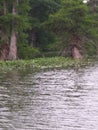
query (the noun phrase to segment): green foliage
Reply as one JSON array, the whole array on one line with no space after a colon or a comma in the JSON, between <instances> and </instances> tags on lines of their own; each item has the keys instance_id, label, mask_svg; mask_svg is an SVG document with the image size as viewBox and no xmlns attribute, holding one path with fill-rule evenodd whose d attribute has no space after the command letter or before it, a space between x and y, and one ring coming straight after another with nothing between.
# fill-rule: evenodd
<instances>
[{"instance_id":1,"label":"green foliage","mask_svg":"<svg viewBox=\"0 0 98 130\"><path fill-rule=\"evenodd\" d=\"M75 40L80 39L81 45L87 52L88 55L91 55L96 54L96 46L98 45L96 41L98 41L98 28L97 30L98 24L98 6L96 6L96 14L94 14L92 7L94 3L90 0L87 4L83 4L83 0L20 0L16 1L10 0L1 0L0 3L0 35L2 31L5 35L5 39L4 37L2 41L2 36L1 34L0 36L0 44L4 44L2 42L9 43L11 34L12 26L17 33L18 43L18 55L20 59L24 58L27 59L36 57L40 56L40 51L48 51L59 50L62 48L69 48L69 47ZM35 36L35 40L33 43L33 47L29 46L31 45L30 40L34 38L34 37L31 37L32 33L36 33L33 35ZM12 10L13 3L16 9L16 13L17 14L13 15ZM4 14L4 10L6 10L6 14ZM84 40L88 38L87 42ZM5 1L5 5L4 7L4 3Z\"/></svg>"},{"instance_id":2,"label":"green foliage","mask_svg":"<svg viewBox=\"0 0 98 130\"><path fill-rule=\"evenodd\" d=\"M50 15L50 17L46 24L48 24L51 29L53 29L54 32L57 33L59 32L59 35L66 32L65 31L67 31L67 33L74 35L72 34L78 34L76 33L80 34L88 30L85 30L87 26L88 25L89 25L86 19L87 14L88 10L87 11L87 6L83 4L81 0L76 1L70 0L63 0L62 5L62 7L56 14Z\"/></svg>"},{"instance_id":3,"label":"green foliage","mask_svg":"<svg viewBox=\"0 0 98 130\"><path fill-rule=\"evenodd\" d=\"M45 21L45 19L46 21L50 13L53 13L57 11L60 7L60 1L62 0L31 0L30 3L32 8L31 9L31 17L32 15L35 19L36 18L41 22Z\"/></svg>"},{"instance_id":4,"label":"green foliage","mask_svg":"<svg viewBox=\"0 0 98 130\"><path fill-rule=\"evenodd\" d=\"M87 56L91 56L96 55L97 50L95 42L91 41L90 41L86 43L85 46L85 47L87 51Z\"/></svg>"},{"instance_id":5,"label":"green foliage","mask_svg":"<svg viewBox=\"0 0 98 130\"><path fill-rule=\"evenodd\" d=\"M36 0L31 0L30 2L32 9L31 7L30 13L30 17L31 15L30 21L32 24L32 30L34 30L36 38L36 40L34 44L34 46L40 48L40 50L47 50L48 52L49 48L48 50L48 45L52 44L50 45L54 44L55 40L55 37L51 31L48 31L44 28L43 23L47 20L48 20L49 15L54 13L59 9L61 5L60 4L61 0L38 0L34 1ZM28 34L32 35L32 31Z\"/></svg>"},{"instance_id":6,"label":"green foliage","mask_svg":"<svg viewBox=\"0 0 98 130\"><path fill-rule=\"evenodd\" d=\"M89 8L86 3L84 5L82 0L62 0L61 3L61 7L55 14L51 14L49 18L44 24L46 27L46 29L51 30L59 37L60 37L60 43L64 43L60 45L63 47L61 48L65 47L69 47L68 48L72 45L70 44L74 44L78 46L80 46L76 43L80 42L79 43L82 47L83 42L86 42L82 39L84 39L84 37L90 38L88 39L92 38L92 40L98 37L98 32L96 28L94 27L98 25L98 22L94 19L94 15L90 14L89 13ZM89 50L84 46L85 49L87 49L87 51L94 50L94 47L92 50L93 45L89 46L88 45ZM89 53L96 53L93 51Z\"/></svg>"},{"instance_id":7,"label":"green foliage","mask_svg":"<svg viewBox=\"0 0 98 130\"><path fill-rule=\"evenodd\" d=\"M40 52L37 48L33 48L26 44L19 44L18 55L19 59L31 59L37 57L38 57L42 54Z\"/></svg>"},{"instance_id":8,"label":"green foliage","mask_svg":"<svg viewBox=\"0 0 98 130\"><path fill-rule=\"evenodd\" d=\"M14 30L16 30L18 38L18 42L20 39L22 43L23 42L25 38L28 38L26 37L21 37L24 32L25 34L27 30L30 29L31 25L29 20L30 16L29 18L29 13L30 9L29 0L18 0L18 2L16 1L10 0L6 0L5 2L5 6L6 14L2 14L0 17L0 29L4 30L7 33L5 34L8 38L9 40L10 38L12 27L13 25ZM12 12L12 7L14 3L14 5L16 10L16 14L14 15ZM2 5L3 10L1 8L1 11L5 11L4 10L4 6L1 2L0 5L1 7Z\"/></svg>"},{"instance_id":9,"label":"green foliage","mask_svg":"<svg viewBox=\"0 0 98 130\"><path fill-rule=\"evenodd\" d=\"M56 40L53 34L53 33L50 32L42 28L40 28L37 32L36 37L37 35L38 40L37 38L37 41L39 45L37 46L41 49L39 50L45 51L49 51L50 50L52 45L54 44ZM49 46L50 46L50 47L49 48Z\"/></svg>"}]
</instances>

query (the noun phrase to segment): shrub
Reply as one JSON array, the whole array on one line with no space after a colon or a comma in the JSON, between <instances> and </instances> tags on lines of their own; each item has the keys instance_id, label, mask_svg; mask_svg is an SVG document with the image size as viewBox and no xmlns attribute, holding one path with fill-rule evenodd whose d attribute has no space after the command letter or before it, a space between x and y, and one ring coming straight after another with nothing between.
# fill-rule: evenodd
<instances>
[{"instance_id":1,"label":"shrub","mask_svg":"<svg viewBox=\"0 0 98 130\"><path fill-rule=\"evenodd\" d=\"M42 56L41 55L40 51L36 48L34 48L26 44L20 44L18 50L18 58L21 59L30 59L38 57Z\"/></svg>"}]
</instances>

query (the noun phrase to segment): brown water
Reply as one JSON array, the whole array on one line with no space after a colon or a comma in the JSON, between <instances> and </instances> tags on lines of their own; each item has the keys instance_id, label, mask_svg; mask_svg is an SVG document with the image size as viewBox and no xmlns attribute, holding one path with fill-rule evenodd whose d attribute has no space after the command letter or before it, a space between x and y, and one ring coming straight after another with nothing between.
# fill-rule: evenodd
<instances>
[{"instance_id":1,"label":"brown water","mask_svg":"<svg viewBox=\"0 0 98 130\"><path fill-rule=\"evenodd\" d=\"M51 71L39 72L28 74L24 74L16 72L11 72L3 74L0 75L0 130L98 130L98 65L94 65L93 67L87 67L82 69L76 70L72 69L64 70L55 70Z\"/></svg>"}]
</instances>

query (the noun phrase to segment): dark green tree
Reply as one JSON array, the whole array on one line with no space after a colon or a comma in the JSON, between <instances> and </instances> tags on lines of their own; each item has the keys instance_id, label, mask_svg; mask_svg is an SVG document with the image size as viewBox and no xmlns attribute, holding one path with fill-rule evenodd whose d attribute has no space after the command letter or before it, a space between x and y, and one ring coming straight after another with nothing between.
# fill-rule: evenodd
<instances>
[{"instance_id":1,"label":"dark green tree","mask_svg":"<svg viewBox=\"0 0 98 130\"><path fill-rule=\"evenodd\" d=\"M26 30L27 29L31 26L30 25L28 18L28 11L30 10L29 1L30 0L14 0L16 1L10 0L3 0L1 1L0 2L0 7L1 5L0 12L1 12L0 19L0 28L1 36L0 34L1 38L0 36L1 42L0 40L1 48L1 56L0 56L2 60L16 60L17 58L17 46L18 40L19 38L23 39L21 37Z\"/></svg>"},{"instance_id":2,"label":"dark green tree","mask_svg":"<svg viewBox=\"0 0 98 130\"><path fill-rule=\"evenodd\" d=\"M85 41L91 37L94 37L96 33L96 29L92 27L94 27L95 22L94 18L92 14L89 14L89 9L86 3L85 5L82 0L74 0L76 1L70 0L62 0L62 8L56 13L50 16L49 20L45 23L47 27L51 30L52 29L54 33L56 33L62 40L60 41L64 44L62 45L60 44L61 47L63 47L63 52L69 52L68 56L69 55L70 55L75 58L82 58L85 48Z\"/></svg>"},{"instance_id":3,"label":"dark green tree","mask_svg":"<svg viewBox=\"0 0 98 130\"><path fill-rule=\"evenodd\" d=\"M29 40L30 44L32 47L36 47L40 49L42 52L42 50L46 50L48 49L47 47L49 44L54 42L55 40L53 34L52 35L51 31L46 30L43 26L43 23L47 20L48 20L49 15L55 13L60 7L61 0L38 0L34 1L36 0L32 0L30 1L31 9L30 14L31 18L32 28L30 32L29 33L30 35Z\"/></svg>"}]
</instances>

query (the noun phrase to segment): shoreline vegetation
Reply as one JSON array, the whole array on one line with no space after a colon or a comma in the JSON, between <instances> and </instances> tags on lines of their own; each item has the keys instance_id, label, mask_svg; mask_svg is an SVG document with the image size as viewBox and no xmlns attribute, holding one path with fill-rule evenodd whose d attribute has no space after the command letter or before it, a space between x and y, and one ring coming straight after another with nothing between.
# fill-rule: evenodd
<instances>
[{"instance_id":1,"label":"shoreline vegetation","mask_svg":"<svg viewBox=\"0 0 98 130\"><path fill-rule=\"evenodd\" d=\"M94 60L92 58L90 59L76 59L61 57L52 57L50 58L38 58L30 60L24 60L8 61L0 61L0 71L6 71L4 72L8 71L19 70L31 69L32 71L34 70L36 71L48 69L62 69L73 68L77 68L77 69L82 67L86 67L85 66L94 64Z\"/></svg>"}]
</instances>

